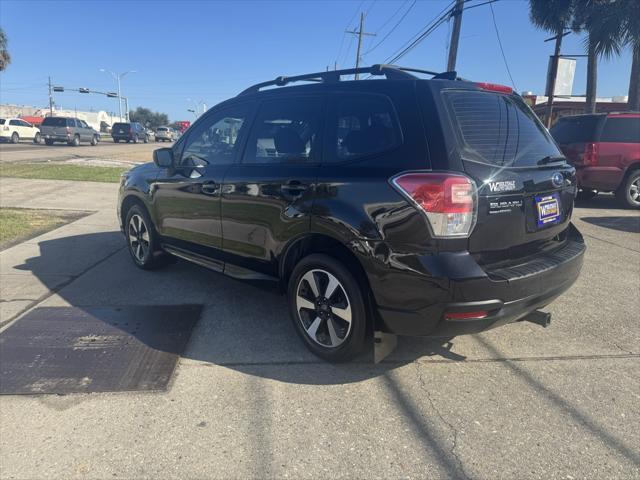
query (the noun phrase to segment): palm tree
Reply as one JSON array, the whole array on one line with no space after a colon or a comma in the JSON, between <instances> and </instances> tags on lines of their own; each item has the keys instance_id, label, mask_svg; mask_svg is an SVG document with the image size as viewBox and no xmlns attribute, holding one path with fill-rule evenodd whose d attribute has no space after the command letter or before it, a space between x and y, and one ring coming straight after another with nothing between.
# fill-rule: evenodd
<instances>
[{"instance_id":1,"label":"palm tree","mask_svg":"<svg viewBox=\"0 0 640 480\"><path fill-rule=\"evenodd\" d=\"M575 32L586 31L587 35L584 42L588 60L587 67L587 77L585 113L594 113L596 109L597 77L597 62L600 57L609 58L620 53L621 49L621 38L622 26L618 13L620 6L625 0L575 0L575 7L572 27Z\"/></svg>"},{"instance_id":2,"label":"palm tree","mask_svg":"<svg viewBox=\"0 0 640 480\"><path fill-rule=\"evenodd\" d=\"M0 71L4 71L7 67L11 61L10 55L7 49L8 40L2 28L0 28Z\"/></svg>"},{"instance_id":3,"label":"palm tree","mask_svg":"<svg viewBox=\"0 0 640 480\"><path fill-rule=\"evenodd\" d=\"M546 93L548 100L545 116L547 126L550 126L555 85L555 81L557 74L558 61L565 29L569 27L573 16L574 0L529 0L530 12L530 19L535 26L541 29L549 32L555 35L555 47L553 60L547 82L547 89Z\"/></svg>"},{"instance_id":4,"label":"palm tree","mask_svg":"<svg viewBox=\"0 0 640 480\"><path fill-rule=\"evenodd\" d=\"M636 0L625 0L620 2L619 15L622 24L621 33L621 40L622 44L630 47L632 51L632 63L628 95L628 109L638 111L640 110L640 2Z\"/></svg>"}]
</instances>

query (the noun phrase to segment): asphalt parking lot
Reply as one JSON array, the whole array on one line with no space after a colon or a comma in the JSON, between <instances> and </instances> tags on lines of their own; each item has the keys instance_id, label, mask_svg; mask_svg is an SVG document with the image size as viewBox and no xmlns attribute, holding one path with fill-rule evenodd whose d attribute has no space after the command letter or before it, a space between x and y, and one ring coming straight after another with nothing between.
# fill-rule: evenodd
<instances>
[{"instance_id":1,"label":"asphalt parking lot","mask_svg":"<svg viewBox=\"0 0 640 480\"><path fill-rule=\"evenodd\" d=\"M0 475L4 478L372 478L603 478L628 479L640 477L640 324L640 214L618 208L612 197L603 196L575 208L574 221L585 237L588 249L581 277L571 290L547 308L554 316L548 329L522 322L477 335L439 340L401 338L395 353L376 366L366 359L346 365L328 365L309 354L295 335L283 298L181 261L152 273L134 268L115 223L115 186L64 182L0 179L1 205L37 208L78 208L89 203L96 213L0 253L4 330L20 320L20 314L36 306L75 306L204 304L205 309L166 392L0 397ZM33 197L33 189L49 193Z\"/></svg>"}]
</instances>

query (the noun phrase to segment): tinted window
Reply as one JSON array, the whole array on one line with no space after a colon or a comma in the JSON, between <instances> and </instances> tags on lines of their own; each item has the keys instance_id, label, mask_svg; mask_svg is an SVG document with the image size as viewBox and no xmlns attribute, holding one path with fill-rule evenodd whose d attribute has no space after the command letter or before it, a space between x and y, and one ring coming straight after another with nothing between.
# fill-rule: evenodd
<instances>
[{"instance_id":1,"label":"tinted window","mask_svg":"<svg viewBox=\"0 0 640 480\"><path fill-rule=\"evenodd\" d=\"M385 97L374 95L357 94L353 95L337 95L332 97L327 123L327 150L324 156L325 162L332 162L350 160L365 156L378 154L396 147L400 142L401 136L394 109L389 99Z\"/></svg>"},{"instance_id":2,"label":"tinted window","mask_svg":"<svg viewBox=\"0 0 640 480\"><path fill-rule=\"evenodd\" d=\"M114 123L112 129L117 129L121 128L124 130L129 130L130 126L128 123Z\"/></svg>"},{"instance_id":3,"label":"tinted window","mask_svg":"<svg viewBox=\"0 0 640 480\"><path fill-rule=\"evenodd\" d=\"M157 130L159 132L165 132L169 130L165 127L158 127Z\"/></svg>"},{"instance_id":4,"label":"tinted window","mask_svg":"<svg viewBox=\"0 0 640 480\"><path fill-rule=\"evenodd\" d=\"M67 125L66 120L68 119L61 117L47 117L43 120L42 124L43 126L62 127L66 127Z\"/></svg>"},{"instance_id":5,"label":"tinted window","mask_svg":"<svg viewBox=\"0 0 640 480\"><path fill-rule=\"evenodd\" d=\"M8 125L21 126L21 122L18 120L10 120Z\"/></svg>"},{"instance_id":6,"label":"tinted window","mask_svg":"<svg viewBox=\"0 0 640 480\"><path fill-rule=\"evenodd\" d=\"M573 143L587 143L596 141L598 126L602 116L577 116L579 117L561 118L550 130L550 132L557 143L563 145Z\"/></svg>"},{"instance_id":7,"label":"tinted window","mask_svg":"<svg viewBox=\"0 0 640 480\"><path fill-rule=\"evenodd\" d=\"M263 103L258 113L248 141L243 159L243 163L304 163L312 160L317 146L317 139L320 123L322 104L322 99L305 97L306 98L294 98L270 100Z\"/></svg>"},{"instance_id":8,"label":"tinted window","mask_svg":"<svg viewBox=\"0 0 640 480\"><path fill-rule=\"evenodd\" d=\"M600 137L600 142L640 143L640 118L622 117L609 117L606 121Z\"/></svg>"},{"instance_id":9,"label":"tinted window","mask_svg":"<svg viewBox=\"0 0 640 480\"><path fill-rule=\"evenodd\" d=\"M236 149L236 145L248 112L248 107L242 106L237 106L204 117L194 126L186 141L182 156L182 163L187 165L218 164L227 164L233 162Z\"/></svg>"},{"instance_id":10,"label":"tinted window","mask_svg":"<svg viewBox=\"0 0 640 480\"><path fill-rule=\"evenodd\" d=\"M531 110L519 97L476 91L452 91L444 93L462 144L463 159L502 166L525 166L536 165L538 161L548 156L562 156L547 131Z\"/></svg>"},{"instance_id":11,"label":"tinted window","mask_svg":"<svg viewBox=\"0 0 640 480\"><path fill-rule=\"evenodd\" d=\"M6 120L4 119L0 119L0 125L4 125Z\"/></svg>"}]
</instances>

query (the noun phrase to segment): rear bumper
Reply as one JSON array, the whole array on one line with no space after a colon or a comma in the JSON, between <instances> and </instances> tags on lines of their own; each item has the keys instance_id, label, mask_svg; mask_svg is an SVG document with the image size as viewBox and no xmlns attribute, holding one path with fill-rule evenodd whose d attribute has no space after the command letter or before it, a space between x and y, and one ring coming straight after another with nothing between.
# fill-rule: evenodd
<instances>
[{"instance_id":1,"label":"rear bumper","mask_svg":"<svg viewBox=\"0 0 640 480\"><path fill-rule=\"evenodd\" d=\"M403 306L382 306L378 300L378 308L382 330L400 335L446 337L480 332L526 318L530 313L547 305L572 286L577 278L582 267L585 245L581 235L574 226L570 225L566 241L561 248L553 252L542 254L525 262L493 269L480 267L469 253L436 255L423 259L422 264L428 268L421 280L414 275L403 287L416 293L416 286L423 291L423 298L435 298L435 302L419 308L408 309ZM446 319L446 313L487 312L484 318L461 320ZM395 278L396 288L403 288ZM375 297L377 287L372 283Z\"/></svg>"},{"instance_id":2,"label":"rear bumper","mask_svg":"<svg viewBox=\"0 0 640 480\"><path fill-rule=\"evenodd\" d=\"M624 176L624 172L621 168L613 167L589 166L587 167L576 167L576 175L579 187L589 189L608 191L613 191L617 189L621 182Z\"/></svg>"}]
</instances>

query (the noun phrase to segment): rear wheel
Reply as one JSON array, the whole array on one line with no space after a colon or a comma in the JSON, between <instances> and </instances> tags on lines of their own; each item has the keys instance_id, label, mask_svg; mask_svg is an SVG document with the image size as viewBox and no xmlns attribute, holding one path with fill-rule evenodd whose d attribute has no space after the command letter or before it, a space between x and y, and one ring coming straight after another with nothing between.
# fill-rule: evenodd
<instances>
[{"instance_id":1,"label":"rear wheel","mask_svg":"<svg viewBox=\"0 0 640 480\"><path fill-rule=\"evenodd\" d=\"M133 139L133 143L136 144L137 144L139 139L138 136L139 135L134 135Z\"/></svg>"},{"instance_id":2,"label":"rear wheel","mask_svg":"<svg viewBox=\"0 0 640 480\"><path fill-rule=\"evenodd\" d=\"M17 144L19 141L19 136L17 132L14 132L11 137L11 141L12 143Z\"/></svg>"},{"instance_id":3,"label":"rear wheel","mask_svg":"<svg viewBox=\"0 0 640 480\"><path fill-rule=\"evenodd\" d=\"M41 143L41 135L39 132L35 134L34 139L34 143L39 144Z\"/></svg>"},{"instance_id":4,"label":"rear wheel","mask_svg":"<svg viewBox=\"0 0 640 480\"><path fill-rule=\"evenodd\" d=\"M114 143L119 143L119 139L115 138L113 139Z\"/></svg>"},{"instance_id":5,"label":"rear wheel","mask_svg":"<svg viewBox=\"0 0 640 480\"><path fill-rule=\"evenodd\" d=\"M147 270L156 268L162 265L162 253L159 249L159 245L158 236L146 210L139 205L133 205L127 213L125 224L125 233L127 237L128 249L131 256L134 262L139 268Z\"/></svg>"},{"instance_id":6,"label":"rear wheel","mask_svg":"<svg viewBox=\"0 0 640 480\"><path fill-rule=\"evenodd\" d=\"M363 349L367 319L363 293L358 282L345 266L333 258L322 254L313 254L301 260L295 268L290 278L288 288L288 299L290 311L296 330L309 349L319 357L332 362L338 362L350 360L357 356Z\"/></svg>"},{"instance_id":7,"label":"rear wheel","mask_svg":"<svg viewBox=\"0 0 640 480\"><path fill-rule=\"evenodd\" d=\"M580 189L577 194L576 198L579 200L584 201L589 200L593 198L598 194L598 190L584 189Z\"/></svg>"},{"instance_id":8,"label":"rear wheel","mask_svg":"<svg viewBox=\"0 0 640 480\"><path fill-rule=\"evenodd\" d=\"M640 168L629 173L621 186L616 193L618 199L625 207L636 209L640 209Z\"/></svg>"},{"instance_id":9,"label":"rear wheel","mask_svg":"<svg viewBox=\"0 0 640 480\"><path fill-rule=\"evenodd\" d=\"M149 142L149 137L146 135L145 135L143 140L143 144L144 142L145 144Z\"/></svg>"}]
</instances>

